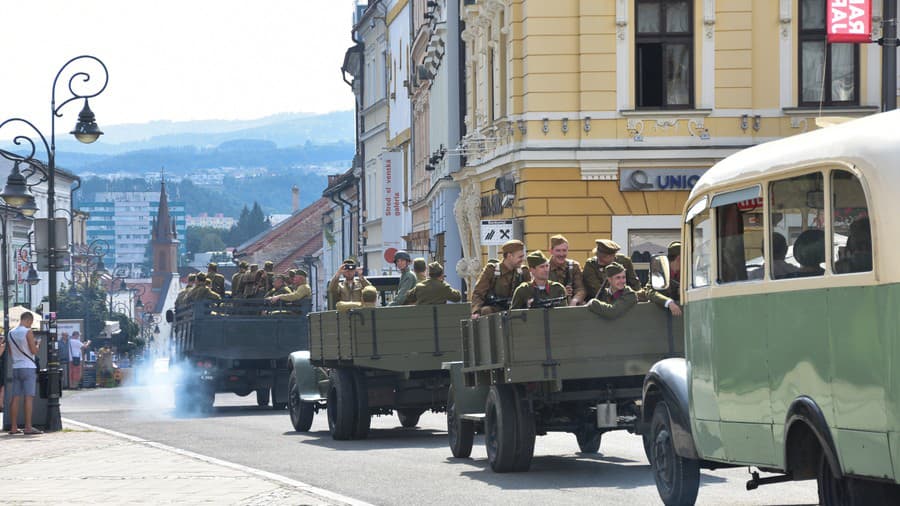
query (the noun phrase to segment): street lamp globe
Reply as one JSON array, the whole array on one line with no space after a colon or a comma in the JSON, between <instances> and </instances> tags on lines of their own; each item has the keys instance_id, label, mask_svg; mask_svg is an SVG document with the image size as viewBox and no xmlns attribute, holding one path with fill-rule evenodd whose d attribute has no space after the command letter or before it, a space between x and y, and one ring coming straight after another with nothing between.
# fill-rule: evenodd
<instances>
[{"instance_id":1,"label":"street lamp globe","mask_svg":"<svg viewBox=\"0 0 900 506\"><path fill-rule=\"evenodd\" d=\"M42 280L39 276L37 271L35 269L33 264L29 268L27 276L25 280L29 285L34 286L38 284Z\"/></svg>"},{"instance_id":2,"label":"street lamp globe","mask_svg":"<svg viewBox=\"0 0 900 506\"><path fill-rule=\"evenodd\" d=\"M74 135L77 140L83 143L88 144L95 142L103 133L98 127L95 120L95 116L89 106L88 99L85 98L84 106L79 115L79 120L74 129L70 134Z\"/></svg>"},{"instance_id":3,"label":"street lamp globe","mask_svg":"<svg viewBox=\"0 0 900 506\"><path fill-rule=\"evenodd\" d=\"M141 309L145 306L144 305L141 298L137 298L137 299L135 303L135 308L137 309Z\"/></svg>"},{"instance_id":4,"label":"street lamp globe","mask_svg":"<svg viewBox=\"0 0 900 506\"><path fill-rule=\"evenodd\" d=\"M30 204L29 209L32 207L36 210L33 196L28 187L26 179L19 171L19 161L16 161L11 172L8 177L3 191L0 195L6 204L12 207L19 208Z\"/></svg>"}]
</instances>

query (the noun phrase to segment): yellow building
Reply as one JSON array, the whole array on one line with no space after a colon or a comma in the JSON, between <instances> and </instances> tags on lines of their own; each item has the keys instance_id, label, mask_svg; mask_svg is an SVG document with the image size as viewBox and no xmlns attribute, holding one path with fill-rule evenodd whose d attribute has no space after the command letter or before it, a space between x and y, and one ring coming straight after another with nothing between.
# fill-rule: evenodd
<instances>
[{"instance_id":1,"label":"yellow building","mask_svg":"<svg viewBox=\"0 0 900 506\"><path fill-rule=\"evenodd\" d=\"M715 162L742 148L815 128L817 116L860 116L878 111L881 98L881 51L878 45L825 45L824 25L826 0L464 0L462 10L466 76L465 135L458 151L467 163L453 178L462 186L456 215L468 264L460 264L460 275L472 282L486 255L496 254L481 235L480 220L519 219L528 249L547 249L550 235L563 232L570 240L570 257L583 262L591 254L595 238L613 238L628 255L655 254L676 237L683 204L695 179ZM875 0L875 17L880 17L881 1Z\"/></svg>"}]
</instances>

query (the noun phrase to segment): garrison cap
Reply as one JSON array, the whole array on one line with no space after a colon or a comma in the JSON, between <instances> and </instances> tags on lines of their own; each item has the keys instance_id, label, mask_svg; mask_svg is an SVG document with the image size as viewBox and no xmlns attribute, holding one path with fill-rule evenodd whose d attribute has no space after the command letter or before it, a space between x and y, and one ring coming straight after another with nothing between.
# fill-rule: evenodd
<instances>
[{"instance_id":1,"label":"garrison cap","mask_svg":"<svg viewBox=\"0 0 900 506\"><path fill-rule=\"evenodd\" d=\"M516 251L524 250L525 246L523 242L518 240L510 240L503 244L500 251L504 254L518 252Z\"/></svg>"},{"instance_id":2,"label":"garrison cap","mask_svg":"<svg viewBox=\"0 0 900 506\"><path fill-rule=\"evenodd\" d=\"M563 243L568 243L568 241L563 235L559 234L555 235L550 237L550 245L551 249Z\"/></svg>"},{"instance_id":3,"label":"garrison cap","mask_svg":"<svg viewBox=\"0 0 900 506\"><path fill-rule=\"evenodd\" d=\"M613 262L605 267L604 271L607 278L625 272L625 268L620 264L616 262Z\"/></svg>"},{"instance_id":4,"label":"garrison cap","mask_svg":"<svg viewBox=\"0 0 900 506\"><path fill-rule=\"evenodd\" d=\"M671 258L678 257L681 253L681 241L673 241L668 245L667 252L667 256Z\"/></svg>"},{"instance_id":5,"label":"garrison cap","mask_svg":"<svg viewBox=\"0 0 900 506\"><path fill-rule=\"evenodd\" d=\"M609 239L597 239L596 242L596 250L598 254L613 254L617 253L622 247L617 243Z\"/></svg>"},{"instance_id":6,"label":"garrison cap","mask_svg":"<svg viewBox=\"0 0 900 506\"><path fill-rule=\"evenodd\" d=\"M377 290L374 286L370 285L363 288L361 295L363 302L374 303L377 299L378 294Z\"/></svg>"},{"instance_id":7,"label":"garrison cap","mask_svg":"<svg viewBox=\"0 0 900 506\"><path fill-rule=\"evenodd\" d=\"M443 274L444 272L443 266L438 262L431 262L428 266L428 273L430 277L437 277Z\"/></svg>"},{"instance_id":8,"label":"garrison cap","mask_svg":"<svg viewBox=\"0 0 900 506\"><path fill-rule=\"evenodd\" d=\"M357 262L355 257L351 256L349 257L347 257L343 262L343 264L348 265L356 265Z\"/></svg>"},{"instance_id":9,"label":"garrison cap","mask_svg":"<svg viewBox=\"0 0 900 506\"><path fill-rule=\"evenodd\" d=\"M207 278L206 273L201 272L197 272L195 278L196 280L202 282L206 280Z\"/></svg>"},{"instance_id":10,"label":"garrison cap","mask_svg":"<svg viewBox=\"0 0 900 506\"><path fill-rule=\"evenodd\" d=\"M413 270L416 272L425 272L427 269L427 264L425 258L417 257L413 262Z\"/></svg>"},{"instance_id":11,"label":"garrison cap","mask_svg":"<svg viewBox=\"0 0 900 506\"><path fill-rule=\"evenodd\" d=\"M295 273L292 275L297 275L305 277L307 277L309 276L307 271L303 269L298 268L293 271Z\"/></svg>"},{"instance_id":12,"label":"garrison cap","mask_svg":"<svg viewBox=\"0 0 900 506\"><path fill-rule=\"evenodd\" d=\"M545 264L550 260L546 257L541 250L535 250L528 255L526 259L529 268L534 268L541 265Z\"/></svg>"}]
</instances>

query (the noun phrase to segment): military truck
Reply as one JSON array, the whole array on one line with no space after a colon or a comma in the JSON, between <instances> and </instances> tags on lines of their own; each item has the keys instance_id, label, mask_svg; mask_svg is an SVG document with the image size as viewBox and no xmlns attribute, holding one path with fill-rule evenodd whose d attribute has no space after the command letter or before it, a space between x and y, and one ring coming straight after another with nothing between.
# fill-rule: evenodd
<instances>
[{"instance_id":1,"label":"military truck","mask_svg":"<svg viewBox=\"0 0 900 506\"><path fill-rule=\"evenodd\" d=\"M331 436L337 440L360 439L367 437L372 416L396 413L403 427L415 427L424 411L444 411L450 382L449 373L442 369L442 362L460 357L459 320L469 317L469 304L448 304L444 305L359 308L347 312L329 311L309 313L310 351L291 354L292 370L290 388L291 421L297 431L308 431L316 412L326 409ZM373 282L383 292L394 287Z\"/></svg>"},{"instance_id":2,"label":"military truck","mask_svg":"<svg viewBox=\"0 0 900 506\"><path fill-rule=\"evenodd\" d=\"M490 466L496 472L528 471L533 456L535 437L552 431L573 433L582 453L597 453L604 432L623 429L643 435L646 428L640 422L642 386L645 374L656 361L663 358L683 355L683 331L680 324L673 324L671 315L650 303L640 303L616 320L606 320L582 307L564 307L507 311L462 322L462 361L444 364L450 370L452 382L448 396L447 417L450 450L455 457L469 457L476 432L483 432Z\"/></svg>"},{"instance_id":3,"label":"military truck","mask_svg":"<svg viewBox=\"0 0 900 506\"><path fill-rule=\"evenodd\" d=\"M211 410L217 392L231 392L243 397L255 392L257 404L261 407L271 404L274 409L284 409L288 402L289 365L288 356L294 350L308 350L307 314L310 308L308 300L293 304L268 304L262 299L227 299L223 300L205 300L183 305L167 313L167 320L173 323L170 369L178 376L175 382L175 403L178 410Z\"/></svg>"}]
</instances>

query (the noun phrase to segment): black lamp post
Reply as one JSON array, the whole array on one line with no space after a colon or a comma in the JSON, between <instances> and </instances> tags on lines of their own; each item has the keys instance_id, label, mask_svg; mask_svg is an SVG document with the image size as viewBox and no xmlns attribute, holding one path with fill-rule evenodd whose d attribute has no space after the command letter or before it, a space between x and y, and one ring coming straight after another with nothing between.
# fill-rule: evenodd
<instances>
[{"instance_id":1,"label":"black lamp post","mask_svg":"<svg viewBox=\"0 0 900 506\"><path fill-rule=\"evenodd\" d=\"M48 311L54 313L57 307L57 258L55 226L55 140L56 118L62 116L61 109L70 102L83 99L84 103L77 124L71 132L80 142L91 143L97 140L102 133L97 126L94 115L89 106L88 100L102 93L108 84L108 72L104 63L94 56L82 55L68 60L56 73L51 91L51 126L49 144L46 138L34 124L24 118L11 118L0 123L0 129L7 124L18 124L27 126L36 134L46 153L48 162L46 168L34 158L36 145L33 139L24 135L16 135L13 140L17 146L27 144L31 152L26 156L0 150L0 156L16 162L1 196L8 205L32 213L37 210L26 179L18 170L20 161L28 164L34 172L40 172L47 183L47 202L48 294ZM60 387L59 352L56 334L51 331L48 343L48 378L47 431L58 431L62 429L59 407ZM91 81L91 76L87 71L71 69L71 75L66 74L67 86L70 96L57 105L56 95L58 82L70 65L98 65L102 70L101 84L97 90L86 94L75 90L76 82L87 83Z\"/></svg>"}]
</instances>

